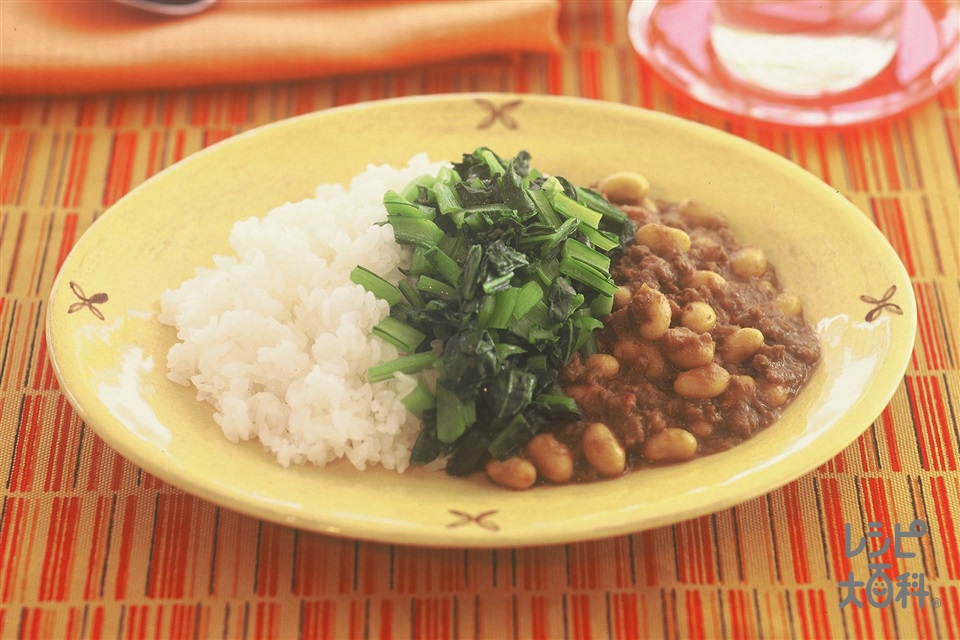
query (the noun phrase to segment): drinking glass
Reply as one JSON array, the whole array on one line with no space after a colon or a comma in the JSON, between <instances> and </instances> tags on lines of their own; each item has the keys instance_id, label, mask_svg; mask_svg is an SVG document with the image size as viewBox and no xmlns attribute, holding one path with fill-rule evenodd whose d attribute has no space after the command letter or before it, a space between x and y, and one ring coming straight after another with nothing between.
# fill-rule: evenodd
<instances>
[{"instance_id":1,"label":"drinking glass","mask_svg":"<svg viewBox=\"0 0 960 640\"><path fill-rule=\"evenodd\" d=\"M737 80L755 87L790 96L815 97L834 94L858 87L874 77L890 63L896 53L903 5L902 0L854 0L833 2L820 0L723 0L713 5L710 42L720 64Z\"/></svg>"},{"instance_id":2,"label":"drinking glass","mask_svg":"<svg viewBox=\"0 0 960 640\"><path fill-rule=\"evenodd\" d=\"M842 126L892 116L927 99L951 83L960 66L960 20L956 1L940 0L634 0L629 13L629 35L636 49L664 79L703 103L733 114L785 124L813 126Z\"/></svg>"}]
</instances>

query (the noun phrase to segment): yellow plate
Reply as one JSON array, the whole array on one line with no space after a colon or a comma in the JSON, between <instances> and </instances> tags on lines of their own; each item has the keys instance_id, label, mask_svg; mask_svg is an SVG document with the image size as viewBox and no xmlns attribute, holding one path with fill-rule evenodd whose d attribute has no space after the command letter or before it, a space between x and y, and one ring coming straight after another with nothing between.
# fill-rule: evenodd
<instances>
[{"instance_id":1,"label":"yellow plate","mask_svg":"<svg viewBox=\"0 0 960 640\"><path fill-rule=\"evenodd\" d=\"M140 185L104 214L77 243L54 284L46 325L54 367L66 395L88 425L128 460L175 486L232 510L310 530L402 544L473 547L536 545L610 536L667 524L726 508L770 491L814 469L846 447L879 415L900 383L915 341L916 307L908 276L893 250L867 217L831 188L783 158L734 136L680 119L610 103L533 95L462 94L375 102L328 110L272 124L234 137L191 156ZM176 333L155 320L160 292L177 286L199 266L211 266L213 254L229 252L228 233L235 220L264 214L274 206L312 196L316 183L345 182L372 162L403 166L417 152L426 151L433 160L452 160L482 144L508 155L528 149L537 167L587 185L616 170L636 170L650 178L655 196L676 199L694 196L725 212L739 240L764 248L787 286L803 295L808 317L822 335L824 359L806 388L775 425L733 450L681 465L640 471L619 479L580 486L543 487L520 494L493 487L482 477L458 479L417 469L401 475L379 469L361 472L342 462L323 468L283 468L256 443L231 444L213 422L211 408L165 377L166 353Z\"/></svg>"}]
</instances>

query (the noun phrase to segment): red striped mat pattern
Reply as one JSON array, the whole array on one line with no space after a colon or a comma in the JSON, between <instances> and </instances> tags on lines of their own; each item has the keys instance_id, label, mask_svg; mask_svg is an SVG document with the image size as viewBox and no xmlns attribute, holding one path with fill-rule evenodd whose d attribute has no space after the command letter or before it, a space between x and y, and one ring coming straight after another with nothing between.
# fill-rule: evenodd
<instances>
[{"instance_id":1,"label":"red striped mat pattern","mask_svg":"<svg viewBox=\"0 0 960 640\"><path fill-rule=\"evenodd\" d=\"M299 83L110 96L3 99L0 124L0 638L648 638L959 638L960 632L960 146L957 85L901 119L840 132L798 131L732 121L667 88L634 53L625 34L627 2L595 0L565 4L559 27L567 46L561 55L497 59ZM505 550L443 550L410 548L319 536L235 514L176 490L130 464L107 447L77 416L60 391L47 359L42 320L54 276L75 241L108 206L157 171L218 140L277 119L343 104L396 96L462 91L517 91L597 98L664 111L730 131L787 157L838 189L872 220L899 253L912 280L919 307L919 338L904 380L887 408L861 438L822 467L785 487L734 508L669 527L588 543ZM928 523L928 532L912 542L913 558L886 557L890 575L923 574L930 598L883 607L840 607L846 576L868 577L867 554L849 557L845 525L861 540L880 523L889 528L917 520Z\"/></svg>"}]
</instances>

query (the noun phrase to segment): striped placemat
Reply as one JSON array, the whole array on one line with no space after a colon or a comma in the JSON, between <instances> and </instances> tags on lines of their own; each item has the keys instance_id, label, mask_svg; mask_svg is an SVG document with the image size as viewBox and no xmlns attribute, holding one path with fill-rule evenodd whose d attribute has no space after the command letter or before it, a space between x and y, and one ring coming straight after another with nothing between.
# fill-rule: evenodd
<instances>
[{"instance_id":1,"label":"striped placemat","mask_svg":"<svg viewBox=\"0 0 960 640\"><path fill-rule=\"evenodd\" d=\"M916 111L891 121L837 132L795 130L734 121L666 87L634 53L625 34L627 2L595 0L565 4L561 17L562 53L476 61L297 83L99 96L4 98L0 118L0 539L0 638L400 638L405 637L470 638L832 638L851 637L960 638L960 133L957 85ZM396 96L463 91L502 91L572 95L643 106L705 123L759 143L811 171L849 198L889 238L911 277L919 308L919 333L906 377L887 408L861 438L821 468L767 495L705 517L645 532L588 543L501 550L422 549L327 537L241 516L173 489L119 457L82 423L60 391L47 359L43 319L53 278L73 244L107 207L155 172L223 138L288 116L355 102ZM885 607L844 603L850 577L868 584L871 563L883 561L895 594L921 579L928 596L902 598ZM903 553L893 553L894 528L920 520L927 526L922 536L901 539Z\"/></svg>"}]
</instances>

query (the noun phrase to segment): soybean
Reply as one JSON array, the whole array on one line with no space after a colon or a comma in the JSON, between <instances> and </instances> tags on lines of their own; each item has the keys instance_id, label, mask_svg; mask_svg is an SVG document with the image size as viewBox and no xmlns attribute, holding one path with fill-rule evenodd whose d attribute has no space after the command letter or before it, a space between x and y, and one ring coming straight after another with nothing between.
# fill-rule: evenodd
<instances>
[{"instance_id":1,"label":"soybean","mask_svg":"<svg viewBox=\"0 0 960 640\"><path fill-rule=\"evenodd\" d=\"M643 454L646 459L656 462L679 461L690 459L696 454L699 444L697 438L687 430L679 428L667 428L652 435L643 445Z\"/></svg>"},{"instance_id":2,"label":"soybean","mask_svg":"<svg viewBox=\"0 0 960 640\"><path fill-rule=\"evenodd\" d=\"M599 353L588 356L585 362L586 367L596 373L597 376L602 379L607 379L615 377L620 369L620 364L615 356L607 354Z\"/></svg>"},{"instance_id":3,"label":"soybean","mask_svg":"<svg viewBox=\"0 0 960 640\"><path fill-rule=\"evenodd\" d=\"M649 181L643 175L633 172L625 171L611 174L600 181L597 187L610 201L621 204L639 205L650 191Z\"/></svg>"},{"instance_id":4,"label":"soybean","mask_svg":"<svg viewBox=\"0 0 960 640\"><path fill-rule=\"evenodd\" d=\"M640 227L635 234L635 241L650 248L650 250L659 255L669 255L673 253L685 253L690 250L691 242L690 236L681 229L658 223L649 223Z\"/></svg>"},{"instance_id":5,"label":"soybean","mask_svg":"<svg viewBox=\"0 0 960 640\"><path fill-rule=\"evenodd\" d=\"M655 340L662 337L669 327L672 316L672 310L666 297L660 292L644 284L634 298L634 303L639 302L643 305L645 320L638 325L638 333L647 340Z\"/></svg>"},{"instance_id":6,"label":"soybean","mask_svg":"<svg viewBox=\"0 0 960 640\"><path fill-rule=\"evenodd\" d=\"M722 276L714 271L706 270L695 270L691 277L690 284L695 287L705 286L716 291L722 291L728 284L727 280Z\"/></svg>"},{"instance_id":7,"label":"soybean","mask_svg":"<svg viewBox=\"0 0 960 640\"><path fill-rule=\"evenodd\" d=\"M681 325L690 329L698 333L706 333L712 330L716 323L717 319L716 313L708 303L700 301L693 301L684 306L681 317Z\"/></svg>"},{"instance_id":8,"label":"soybean","mask_svg":"<svg viewBox=\"0 0 960 640\"><path fill-rule=\"evenodd\" d=\"M488 476L493 482L510 489L519 490L529 489L537 480L537 470L529 460L515 456L503 461L493 458L487 463L485 469Z\"/></svg>"},{"instance_id":9,"label":"soybean","mask_svg":"<svg viewBox=\"0 0 960 640\"><path fill-rule=\"evenodd\" d=\"M689 224L696 226L702 226L714 228L724 224L724 219L720 214L706 206L704 203L693 199L687 199L682 201L678 205L679 211Z\"/></svg>"},{"instance_id":10,"label":"soybean","mask_svg":"<svg viewBox=\"0 0 960 640\"><path fill-rule=\"evenodd\" d=\"M754 356L764 344L764 335L760 330L748 327L746 328L738 328L724 340L721 352L726 361L732 363L741 363L746 361Z\"/></svg>"},{"instance_id":11,"label":"soybean","mask_svg":"<svg viewBox=\"0 0 960 640\"><path fill-rule=\"evenodd\" d=\"M709 334L699 334L685 327L676 327L668 330L663 337L663 345L666 356L673 364L682 369L690 369L708 364L713 361L715 350L715 343Z\"/></svg>"},{"instance_id":12,"label":"soybean","mask_svg":"<svg viewBox=\"0 0 960 640\"><path fill-rule=\"evenodd\" d=\"M754 247L747 247L738 251L731 256L730 268L737 275L742 277L759 276L763 275L766 271L768 262L765 255L761 249Z\"/></svg>"},{"instance_id":13,"label":"soybean","mask_svg":"<svg viewBox=\"0 0 960 640\"><path fill-rule=\"evenodd\" d=\"M552 482L557 483L567 482L572 478L574 470L574 460L571 451L552 434L544 432L535 436L528 442L525 448L526 455L535 467L539 475Z\"/></svg>"},{"instance_id":14,"label":"soybean","mask_svg":"<svg viewBox=\"0 0 960 640\"><path fill-rule=\"evenodd\" d=\"M687 370L678 374L674 384L674 390L681 396L689 398L706 399L717 397L725 391L730 384L731 374L713 361L710 364Z\"/></svg>"},{"instance_id":15,"label":"soybean","mask_svg":"<svg viewBox=\"0 0 960 640\"><path fill-rule=\"evenodd\" d=\"M596 422L590 424L583 433L581 442L586 459L602 476L615 476L620 474L625 470L626 458L625 451L609 428L604 423Z\"/></svg>"},{"instance_id":16,"label":"soybean","mask_svg":"<svg viewBox=\"0 0 960 640\"><path fill-rule=\"evenodd\" d=\"M776 300L776 305L781 312L787 316L799 316L802 312L802 303L800 299L797 295L790 293L783 293Z\"/></svg>"}]
</instances>

